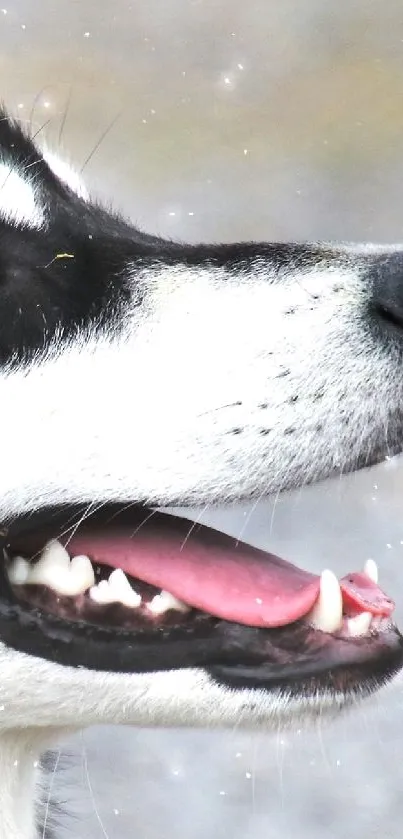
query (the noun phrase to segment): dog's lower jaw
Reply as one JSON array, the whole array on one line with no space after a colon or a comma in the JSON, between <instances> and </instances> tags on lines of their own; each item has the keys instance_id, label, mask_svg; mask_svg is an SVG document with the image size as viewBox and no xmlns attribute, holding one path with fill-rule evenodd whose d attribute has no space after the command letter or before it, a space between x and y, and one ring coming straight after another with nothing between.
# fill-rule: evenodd
<instances>
[{"instance_id":1,"label":"dog's lower jaw","mask_svg":"<svg viewBox=\"0 0 403 839\"><path fill-rule=\"evenodd\" d=\"M0 839L46 839L52 826L52 817L49 790L41 786L40 767L40 759L44 752L78 731L64 722L64 726L48 725L21 727L17 726L0 730ZM336 714L339 708L347 702L341 695L338 703L334 696L330 696L320 701L314 699L292 703L287 713L284 706L284 719L281 724L292 721L293 726L307 718L322 717L323 713ZM245 727L273 728L273 720L279 720L273 709L277 701L274 697L272 714L269 713L268 702L262 703L257 702L254 710L246 702L244 710L246 721L243 717L242 704L238 702L237 719ZM110 720L102 719L105 708L101 708L98 718L93 722L109 722L130 723L134 721L123 706L120 715L110 714ZM210 727L224 727L230 723L218 712L216 716L212 715ZM198 721L193 718L186 718L181 715L181 725L195 727ZM156 721L168 726L176 721L168 718ZM143 725L147 717L147 710L144 706ZM151 714L148 719L150 726L154 721ZM206 724L205 720L199 719L199 725ZM231 724L236 725L234 713ZM296 713L300 704L300 716ZM38 834L38 822L41 826Z\"/></svg>"},{"instance_id":2,"label":"dog's lower jaw","mask_svg":"<svg viewBox=\"0 0 403 839\"><path fill-rule=\"evenodd\" d=\"M0 646L0 668L2 679L0 694L0 839L37 839L35 799L41 800L39 781L39 764L41 754L77 729L94 724L115 724L222 728L238 726L278 731L278 727L299 726L306 721L337 715L341 707L355 703L354 697L331 693L292 698L278 690L271 693L260 690L236 690L226 688L216 683L202 670L186 670L136 675L105 673L61 666L8 650L4 657ZM41 809L49 823L46 792ZM21 684L21 691L15 692L15 684ZM39 833L41 839L48 833Z\"/></svg>"}]
</instances>

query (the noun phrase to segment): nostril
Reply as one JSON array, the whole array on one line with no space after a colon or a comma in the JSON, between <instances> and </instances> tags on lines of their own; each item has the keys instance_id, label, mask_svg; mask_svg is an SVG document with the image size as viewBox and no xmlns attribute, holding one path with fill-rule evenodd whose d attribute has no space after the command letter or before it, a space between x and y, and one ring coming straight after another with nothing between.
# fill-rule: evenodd
<instances>
[{"instance_id":1,"label":"nostril","mask_svg":"<svg viewBox=\"0 0 403 839\"><path fill-rule=\"evenodd\" d=\"M401 306L393 301L383 301L382 303L378 302L375 306L375 310L378 317L389 327L396 331L396 330L403 331L403 305Z\"/></svg>"},{"instance_id":2,"label":"nostril","mask_svg":"<svg viewBox=\"0 0 403 839\"><path fill-rule=\"evenodd\" d=\"M399 247L394 251L388 251L376 256L369 271L369 285L371 296L370 306L374 320L382 330L402 339L403 333L403 248Z\"/></svg>"}]
</instances>

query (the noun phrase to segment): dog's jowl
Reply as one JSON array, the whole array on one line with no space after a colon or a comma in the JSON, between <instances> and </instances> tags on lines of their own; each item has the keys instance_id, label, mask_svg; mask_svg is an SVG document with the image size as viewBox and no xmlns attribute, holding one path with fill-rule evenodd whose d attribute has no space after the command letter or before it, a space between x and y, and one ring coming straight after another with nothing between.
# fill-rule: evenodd
<instances>
[{"instance_id":1,"label":"dog's jowl","mask_svg":"<svg viewBox=\"0 0 403 839\"><path fill-rule=\"evenodd\" d=\"M65 731L96 723L131 723L136 725L259 726L268 729L339 710L378 689L403 666L403 641L393 622L393 603L380 587L374 561L338 580L328 568L319 576L210 529L160 511L167 505L194 506L248 500L370 465L403 449L403 248L395 247L277 244L183 245L142 233L123 218L93 203L75 174L50 153L40 151L16 123L2 113L0 123L0 391L1 418L0 501L0 839L34 839L37 757Z\"/></svg>"}]
</instances>

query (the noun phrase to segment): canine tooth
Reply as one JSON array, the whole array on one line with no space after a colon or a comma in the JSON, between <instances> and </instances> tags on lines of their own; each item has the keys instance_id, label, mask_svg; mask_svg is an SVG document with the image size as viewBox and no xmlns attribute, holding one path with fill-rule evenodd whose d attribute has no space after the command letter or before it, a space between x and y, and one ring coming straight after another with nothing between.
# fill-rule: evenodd
<instances>
[{"instance_id":1,"label":"canine tooth","mask_svg":"<svg viewBox=\"0 0 403 839\"><path fill-rule=\"evenodd\" d=\"M328 570L323 570L320 581L320 593L318 599L308 617L310 623L316 628L324 632L332 633L341 627L342 621L342 595L338 579L332 571Z\"/></svg>"},{"instance_id":2,"label":"canine tooth","mask_svg":"<svg viewBox=\"0 0 403 839\"><path fill-rule=\"evenodd\" d=\"M375 584L377 584L379 576L378 573L378 568L376 562L372 559L367 559L364 566L364 572L369 579Z\"/></svg>"},{"instance_id":3,"label":"canine tooth","mask_svg":"<svg viewBox=\"0 0 403 839\"><path fill-rule=\"evenodd\" d=\"M20 556L16 556L11 562L8 568L8 574L9 580L12 584L17 585L24 585L27 581L30 571L30 565L28 561Z\"/></svg>"},{"instance_id":4,"label":"canine tooth","mask_svg":"<svg viewBox=\"0 0 403 839\"><path fill-rule=\"evenodd\" d=\"M363 612L352 618L347 618L347 627L349 636L355 637L367 634L371 624L372 618L372 614L367 612Z\"/></svg>"},{"instance_id":5,"label":"canine tooth","mask_svg":"<svg viewBox=\"0 0 403 839\"><path fill-rule=\"evenodd\" d=\"M169 592L162 590L160 594L154 596L154 597L150 603L148 603L148 608L153 614L158 615L164 614L166 612L171 609L185 613L192 609L185 603L177 598Z\"/></svg>"}]
</instances>

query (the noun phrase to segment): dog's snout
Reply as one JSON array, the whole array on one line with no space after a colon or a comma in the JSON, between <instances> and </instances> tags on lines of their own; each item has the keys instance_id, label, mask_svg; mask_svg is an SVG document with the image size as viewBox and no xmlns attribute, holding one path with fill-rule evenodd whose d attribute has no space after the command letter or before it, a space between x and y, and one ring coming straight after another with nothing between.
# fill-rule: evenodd
<instances>
[{"instance_id":1,"label":"dog's snout","mask_svg":"<svg viewBox=\"0 0 403 839\"><path fill-rule=\"evenodd\" d=\"M397 252L377 259L373 272L372 297L372 306L377 318L383 326L395 334L399 331L403 339L403 252Z\"/></svg>"}]
</instances>

